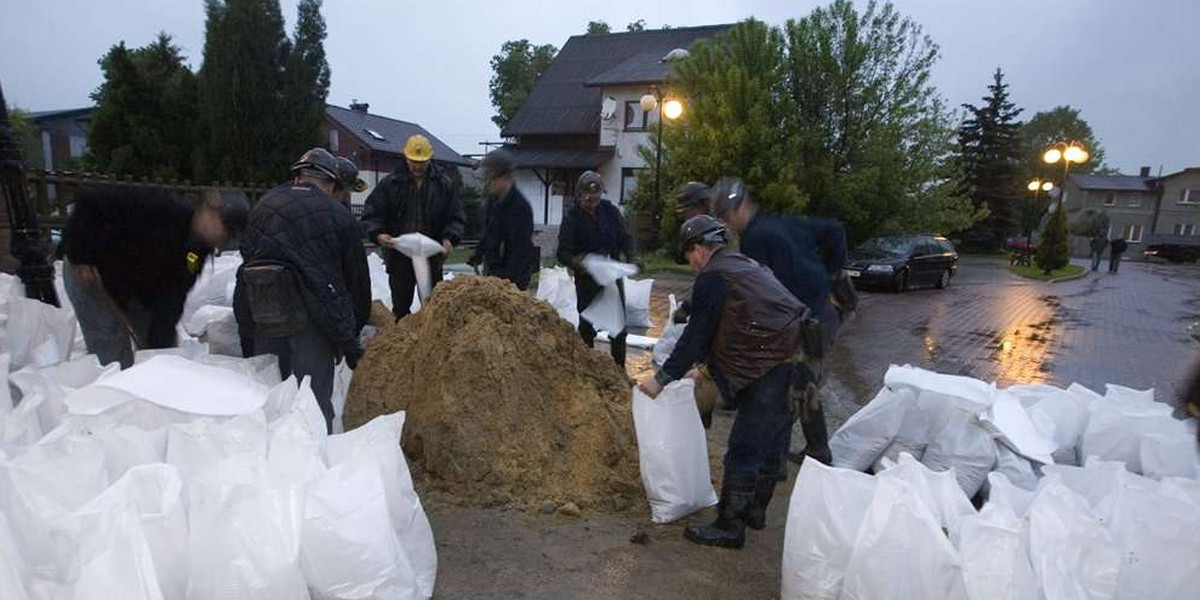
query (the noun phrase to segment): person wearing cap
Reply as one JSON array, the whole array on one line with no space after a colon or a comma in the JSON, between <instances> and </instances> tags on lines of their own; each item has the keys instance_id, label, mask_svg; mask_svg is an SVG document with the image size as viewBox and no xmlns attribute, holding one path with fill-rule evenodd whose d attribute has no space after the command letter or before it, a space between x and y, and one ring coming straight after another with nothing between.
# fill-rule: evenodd
<instances>
[{"instance_id":1,"label":"person wearing cap","mask_svg":"<svg viewBox=\"0 0 1200 600\"><path fill-rule=\"evenodd\" d=\"M695 181L691 181L678 188L675 197L675 210L681 222L703 214L709 214L709 204L711 196L711 189L706 183Z\"/></svg>"},{"instance_id":2,"label":"person wearing cap","mask_svg":"<svg viewBox=\"0 0 1200 600\"><path fill-rule=\"evenodd\" d=\"M364 193L369 186L359 176L359 171L355 163L346 157L337 156L336 159L338 179L338 183L333 194L334 198L349 208L351 204L351 193Z\"/></svg>"},{"instance_id":3,"label":"person wearing cap","mask_svg":"<svg viewBox=\"0 0 1200 600\"><path fill-rule=\"evenodd\" d=\"M622 256L630 263L638 262L632 237L620 210L604 197L605 187L599 174L593 171L585 171L578 179L576 187L577 203L564 217L559 230L557 259L571 269L575 280L578 310L582 313L600 294L601 288L583 267L583 259L590 253L621 261ZM627 331L609 332L611 353L616 363L624 368L625 363ZM593 347L597 331L586 319L580 319L579 332L585 343ZM617 285L621 296L623 310L624 285L618 280Z\"/></svg>"},{"instance_id":4,"label":"person wearing cap","mask_svg":"<svg viewBox=\"0 0 1200 600\"><path fill-rule=\"evenodd\" d=\"M730 228L739 234L741 252L771 269L788 290L812 310L812 315L819 324L815 329L827 351L841 323L841 317L831 300L831 290L836 279L841 277L847 253L844 229L837 220L773 215L760 211L744 183L738 179L728 178L719 182L713 194L713 210L716 216L726 222ZM803 397L804 410L798 415L806 442L804 454L827 465L832 464L832 455L828 443L828 432L818 391L822 381L821 356L805 356L797 365L794 384L796 394ZM790 450L791 428L787 432L786 451ZM786 469L780 475L786 477Z\"/></svg>"},{"instance_id":5,"label":"person wearing cap","mask_svg":"<svg viewBox=\"0 0 1200 600\"><path fill-rule=\"evenodd\" d=\"M311 387L331 432L333 416L332 397L335 364L343 358L352 370L363 353L358 334L369 317L371 297L369 273L360 228L348 209L331 198L340 180L335 157L323 148L312 148L291 166L294 179L267 192L252 209L241 246L244 263L238 272L233 305L245 356L273 354L278 357L281 376L311 377Z\"/></svg>"},{"instance_id":6,"label":"person wearing cap","mask_svg":"<svg viewBox=\"0 0 1200 600\"><path fill-rule=\"evenodd\" d=\"M667 384L686 376L696 378L695 364L705 364L727 393L737 410L724 459L724 477L715 521L709 525L695 524L687 526L684 536L698 544L741 548L745 540L745 528L762 529L765 525L765 514L777 482L774 476L782 460L783 430L791 427L790 387L793 357L796 352L801 326L808 313L807 307L788 291L770 270L744 255L727 248L726 226L707 214L688 219L679 230L681 262L686 261L696 274L691 299L692 313L672 353L656 374L639 382L639 389L655 398Z\"/></svg>"},{"instance_id":7,"label":"person wearing cap","mask_svg":"<svg viewBox=\"0 0 1200 600\"><path fill-rule=\"evenodd\" d=\"M532 275L540 261L532 241L533 229L533 215L531 206L515 184L513 176L514 164L510 155L504 150L496 150L485 156L481 163L485 188L489 198L483 235L474 257L468 262L475 266L481 263L484 268L484 275L507 279L523 290L527 289Z\"/></svg>"},{"instance_id":8,"label":"person wearing cap","mask_svg":"<svg viewBox=\"0 0 1200 600\"><path fill-rule=\"evenodd\" d=\"M79 322L88 352L96 354L102 365L118 361L123 369L134 365L134 347L149 349L174 347L177 342L176 330L188 293L210 254L232 244L245 225L249 204L243 195L211 189L200 198L174 194L166 190L121 185L82 189L76 198L66 226L64 245L65 254L64 285Z\"/></svg>"},{"instance_id":9,"label":"person wearing cap","mask_svg":"<svg viewBox=\"0 0 1200 600\"><path fill-rule=\"evenodd\" d=\"M461 240L466 225L465 212L451 179L433 162L434 150L429 139L417 133L408 139L404 148L405 163L380 182L367 198L362 221L368 241L378 244L382 247L392 295L394 314L398 320L409 314L416 285L416 279L411 260L392 247L394 238L404 234L421 233L442 244L446 254L429 258L433 286L442 281L442 268L445 258Z\"/></svg>"}]
</instances>

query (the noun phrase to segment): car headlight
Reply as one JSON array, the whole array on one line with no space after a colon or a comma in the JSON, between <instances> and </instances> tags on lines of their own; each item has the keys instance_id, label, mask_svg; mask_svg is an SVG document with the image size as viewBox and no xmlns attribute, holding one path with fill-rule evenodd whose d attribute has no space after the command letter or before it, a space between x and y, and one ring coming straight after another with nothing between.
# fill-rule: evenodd
<instances>
[{"instance_id":1,"label":"car headlight","mask_svg":"<svg viewBox=\"0 0 1200 600\"><path fill-rule=\"evenodd\" d=\"M867 267L867 272L882 273L892 273L894 268L890 265L871 265Z\"/></svg>"}]
</instances>

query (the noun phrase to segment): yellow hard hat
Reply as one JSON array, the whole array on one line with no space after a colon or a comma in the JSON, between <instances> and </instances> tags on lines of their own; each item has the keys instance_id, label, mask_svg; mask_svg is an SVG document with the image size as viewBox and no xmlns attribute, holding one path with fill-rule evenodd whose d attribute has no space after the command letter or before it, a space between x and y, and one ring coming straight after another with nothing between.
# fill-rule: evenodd
<instances>
[{"instance_id":1,"label":"yellow hard hat","mask_svg":"<svg viewBox=\"0 0 1200 600\"><path fill-rule=\"evenodd\" d=\"M408 138L404 148L404 154L406 158L415 162L423 162L428 161L433 158L434 153L432 145L428 138L419 134L415 134Z\"/></svg>"}]
</instances>

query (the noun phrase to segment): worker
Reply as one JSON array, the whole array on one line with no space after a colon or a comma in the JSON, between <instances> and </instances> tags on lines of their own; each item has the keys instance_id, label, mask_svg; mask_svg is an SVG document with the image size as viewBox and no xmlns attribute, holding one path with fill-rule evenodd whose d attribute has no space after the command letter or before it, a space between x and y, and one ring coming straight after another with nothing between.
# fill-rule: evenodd
<instances>
[{"instance_id":1,"label":"worker","mask_svg":"<svg viewBox=\"0 0 1200 600\"><path fill-rule=\"evenodd\" d=\"M347 208L351 208L351 193L364 193L369 186L359 176L359 171L355 163L347 157L336 157L338 178L338 184L332 197L344 204Z\"/></svg>"},{"instance_id":2,"label":"worker","mask_svg":"<svg viewBox=\"0 0 1200 600\"><path fill-rule=\"evenodd\" d=\"M331 433L334 414L332 396L335 365L343 358L352 370L363 353L358 337L369 316L371 297L369 274L359 226L347 208L331 199L339 180L336 159L326 149L313 148L292 165L293 180L267 192L252 209L241 249L245 264L238 271L234 307L245 356L273 354L278 357L281 376L310 377L311 387Z\"/></svg>"},{"instance_id":3,"label":"worker","mask_svg":"<svg viewBox=\"0 0 1200 600\"><path fill-rule=\"evenodd\" d=\"M483 236L472 262L483 265L485 275L507 279L522 290L527 289L531 278L538 265L539 258L532 241L533 229L533 212L528 201L516 186L513 176L515 164L506 150L496 150L485 156L481 163L485 188L489 196Z\"/></svg>"},{"instance_id":4,"label":"worker","mask_svg":"<svg viewBox=\"0 0 1200 600\"><path fill-rule=\"evenodd\" d=\"M690 181L679 188L675 195L675 211L681 222L703 214L710 214L710 209L711 189L706 183L695 181Z\"/></svg>"},{"instance_id":5,"label":"worker","mask_svg":"<svg viewBox=\"0 0 1200 600\"><path fill-rule=\"evenodd\" d=\"M789 392L800 329L809 310L766 268L741 253L728 249L725 225L709 215L701 215L684 222L679 233L682 257L697 275L691 296L692 314L672 353L655 375L640 382L638 387L650 397L656 397L666 385L692 372L695 364L706 364L734 401L737 412L728 441L717 519L710 525L692 524L685 529L686 538L698 544L742 548L747 526L757 529L765 527L765 513L778 480L774 477L782 457L783 430L791 426L792 414Z\"/></svg>"},{"instance_id":6,"label":"worker","mask_svg":"<svg viewBox=\"0 0 1200 600\"><path fill-rule=\"evenodd\" d=\"M591 253L619 261L623 256L630 264L638 262L632 238L625 220L619 209L603 197L606 190L600 175L593 171L585 171L578 179L576 187L577 203L564 217L559 230L557 259L572 270L575 282L578 309L581 314L600 294L602 288L583 267L583 259ZM623 368L625 364L627 331L623 330L618 332L609 332L611 354L615 362ZM593 346L597 332L592 324L585 319L580 319L579 332L586 345ZM617 285L621 300L621 310L624 310L624 283L618 280Z\"/></svg>"},{"instance_id":7,"label":"worker","mask_svg":"<svg viewBox=\"0 0 1200 600\"><path fill-rule=\"evenodd\" d=\"M188 293L210 254L232 243L245 225L250 203L240 194L210 190L200 199L160 189L128 186L83 188L75 199L65 232L64 288L74 308L88 352L97 355L101 364L118 362L123 369L134 365L134 347L152 349L174 347L177 342L177 328Z\"/></svg>"},{"instance_id":8,"label":"worker","mask_svg":"<svg viewBox=\"0 0 1200 600\"><path fill-rule=\"evenodd\" d=\"M434 288L442 279L442 268L446 257L460 241L465 229L465 213L451 178L433 161L434 151L430 139L417 133L408 139L403 149L405 163L378 183L366 200L362 221L368 240L381 245L389 278L395 318L399 319L409 315L416 283L416 277L411 260L393 247L394 239L403 234L420 233L442 244L445 254L428 259Z\"/></svg>"},{"instance_id":9,"label":"worker","mask_svg":"<svg viewBox=\"0 0 1200 600\"><path fill-rule=\"evenodd\" d=\"M841 276L847 253L844 229L837 220L773 215L760 211L741 180L729 178L718 183L713 196L713 212L740 236L740 252L771 269L783 286L812 311L809 333L821 339L822 354L828 351L842 320L830 299L834 279ZM798 363L793 383L793 393L801 396L804 409L798 414L806 441L804 456L813 458L827 465L832 463L827 427L818 391L822 381L821 356L810 356ZM787 428L784 451L790 451L791 428ZM778 474L786 479L786 468Z\"/></svg>"}]
</instances>

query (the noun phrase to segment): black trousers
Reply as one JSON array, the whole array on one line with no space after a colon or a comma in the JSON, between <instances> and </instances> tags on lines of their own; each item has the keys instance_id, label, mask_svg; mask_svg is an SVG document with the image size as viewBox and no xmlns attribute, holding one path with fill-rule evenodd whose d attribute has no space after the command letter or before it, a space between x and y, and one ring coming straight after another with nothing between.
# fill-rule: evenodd
<instances>
[{"instance_id":1,"label":"black trousers","mask_svg":"<svg viewBox=\"0 0 1200 600\"><path fill-rule=\"evenodd\" d=\"M389 283L393 304L393 313L397 320L410 314L410 309L416 289L416 278L411 260L406 256L392 261L388 266ZM431 282L434 287L443 280L442 272L445 258L441 255L429 258Z\"/></svg>"},{"instance_id":2,"label":"black trousers","mask_svg":"<svg viewBox=\"0 0 1200 600\"><path fill-rule=\"evenodd\" d=\"M292 374L299 379L309 375L312 390L325 419L328 433L332 434L332 424L334 417L332 400L335 366L338 357L334 346L316 331L311 329L303 333L280 338L260 336L256 339L254 346L256 354L273 354L278 357L281 376L285 379Z\"/></svg>"}]
</instances>

